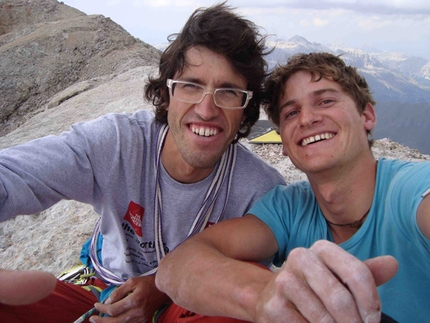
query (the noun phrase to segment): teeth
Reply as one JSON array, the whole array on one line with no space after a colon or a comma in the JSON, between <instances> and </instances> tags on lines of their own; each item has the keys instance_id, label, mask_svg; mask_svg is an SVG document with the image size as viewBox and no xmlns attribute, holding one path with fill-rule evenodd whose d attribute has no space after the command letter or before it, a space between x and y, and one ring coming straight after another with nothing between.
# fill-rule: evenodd
<instances>
[{"instance_id":1,"label":"teeth","mask_svg":"<svg viewBox=\"0 0 430 323\"><path fill-rule=\"evenodd\" d=\"M304 139L302 142L302 146L305 146L311 143L322 140L334 138L334 134L330 133L323 133L318 135L309 137Z\"/></svg>"},{"instance_id":2,"label":"teeth","mask_svg":"<svg viewBox=\"0 0 430 323\"><path fill-rule=\"evenodd\" d=\"M219 131L215 128L207 127L199 127L195 125L192 125L191 127L191 131L196 134L202 136L207 137L216 135L218 132Z\"/></svg>"}]
</instances>

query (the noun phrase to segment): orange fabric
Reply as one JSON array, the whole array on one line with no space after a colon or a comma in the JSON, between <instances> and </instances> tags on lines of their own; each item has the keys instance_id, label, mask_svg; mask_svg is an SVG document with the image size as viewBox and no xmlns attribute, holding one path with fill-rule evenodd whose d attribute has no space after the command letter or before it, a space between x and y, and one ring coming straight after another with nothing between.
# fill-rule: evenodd
<instances>
[{"instance_id":1,"label":"orange fabric","mask_svg":"<svg viewBox=\"0 0 430 323\"><path fill-rule=\"evenodd\" d=\"M23 306L12 306L0 304L0 322L17 323L46 323L73 322L93 307L94 303L98 301L94 294L78 285L70 284L58 280L54 292L44 299L35 303ZM104 289L107 287L100 279L91 279L89 284ZM85 322L89 322L87 319Z\"/></svg>"}]
</instances>

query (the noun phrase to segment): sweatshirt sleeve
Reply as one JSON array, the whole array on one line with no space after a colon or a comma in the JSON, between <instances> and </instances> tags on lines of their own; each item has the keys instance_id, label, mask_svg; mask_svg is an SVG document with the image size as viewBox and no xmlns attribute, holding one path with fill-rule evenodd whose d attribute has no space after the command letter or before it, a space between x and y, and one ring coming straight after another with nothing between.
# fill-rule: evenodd
<instances>
[{"instance_id":1,"label":"sweatshirt sleeve","mask_svg":"<svg viewBox=\"0 0 430 323\"><path fill-rule=\"evenodd\" d=\"M97 200L101 198L98 179L109 176L109 169L115 168L113 164L118 162L115 156L121 148L118 143L119 131L118 118L122 118L128 127L127 117L104 116L88 122L77 123L71 127L70 131L64 132L57 136L48 136L20 145L0 151L0 221L4 221L17 215L38 213L48 208L62 199L72 199L80 202L93 204Z\"/></svg>"},{"instance_id":2,"label":"sweatshirt sleeve","mask_svg":"<svg viewBox=\"0 0 430 323\"><path fill-rule=\"evenodd\" d=\"M72 131L58 136L49 136L25 144L10 148L0 152L0 220L5 220L19 214L34 214L48 208L62 199L74 199L84 202L89 202L93 188L93 178L91 164L86 155L84 145L79 142L78 136Z\"/></svg>"}]
</instances>

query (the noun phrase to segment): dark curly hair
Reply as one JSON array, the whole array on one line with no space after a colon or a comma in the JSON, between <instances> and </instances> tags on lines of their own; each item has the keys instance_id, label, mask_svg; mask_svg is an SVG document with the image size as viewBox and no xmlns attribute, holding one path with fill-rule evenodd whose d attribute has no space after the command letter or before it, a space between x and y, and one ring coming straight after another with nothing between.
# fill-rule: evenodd
<instances>
[{"instance_id":1,"label":"dark curly hair","mask_svg":"<svg viewBox=\"0 0 430 323\"><path fill-rule=\"evenodd\" d=\"M162 123L167 123L167 108L169 104L169 94L166 84L167 78L173 78L176 73L182 73L185 63L185 52L190 48L196 46L203 46L216 53L224 55L231 63L235 70L248 81L247 89L255 92L244 112L244 119L238 132L233 142L237 142L240 138L248 136L253 125L259 118L262 88L262 84L267 74L267 64L263 57L271 51L266 50L265 41L266 37L261 36L256 25L252 22L233 13L232 8L228 6L224 2L208 8L197 9L190 17L180 33L169 35L170 44L163 53L160 60L158 76L149 76L145 89L145 98L154 104L156 120Z\"/></svg>"},{"instance_id":2,"label":"dark curly hair","mask_svg":"<svg viewBox=\"0 0 430 323\"><path fill-rule=\"evenodd\" d=\"M265 83L263 97L264 109L270 119L275 125L279 126L279 98L283 96L285 88L285 84L292 75L299 71L306 71L310 73L313 81L317 82L323 78L327 78L338 83L345 92L350 95L356 104L358 110L361 115L368 103L376 104L371 93L368 85L364 77L360 75L355 67L347 66L341 58L332 54L323 52L317 53L297 54L290 57L285 65L278 65L273 71ZM373 140L369 140L369 146L373 145ZM370 135L371 131L366 131Z\"/></svg>"}]
</instances>

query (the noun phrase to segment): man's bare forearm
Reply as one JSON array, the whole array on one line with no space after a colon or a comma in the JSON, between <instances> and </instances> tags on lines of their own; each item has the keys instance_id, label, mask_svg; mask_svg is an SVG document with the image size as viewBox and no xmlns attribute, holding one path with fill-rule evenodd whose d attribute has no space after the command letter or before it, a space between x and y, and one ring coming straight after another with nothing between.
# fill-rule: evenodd
<instances>
[{"instance_id":1,"label":"man's bare forearm","mask_svg":"<svg viewBox=\"0 0 430 323\"><path fill-rule=\"evenodd\" d=\"M175 303L193 312L211 316L226 316L251 321L255 321L255 311L257 307L257 297L264 288L272 275L270 271L261 268L252 264L231 259L226 257L214 248L198 239L194 239L186 242L162 260L156 278L156 284L159 289L169 295Z\"/></svg>"}]
</instances>

